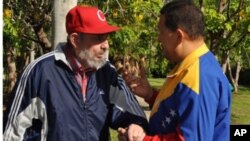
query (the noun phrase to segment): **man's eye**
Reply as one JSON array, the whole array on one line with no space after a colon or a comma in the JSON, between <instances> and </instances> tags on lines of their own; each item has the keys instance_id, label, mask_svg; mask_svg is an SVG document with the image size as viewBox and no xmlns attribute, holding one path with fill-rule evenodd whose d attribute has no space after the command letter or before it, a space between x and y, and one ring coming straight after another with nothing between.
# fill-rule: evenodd
<instances>
[{"instance_id":1,"label":"man's eye","mask_svg":"<svg viewBox=\"0 0 250 141\"><path fill-rule=\"evenodd\" d=\"M99 40L97 41L103 41L107 40L107 38L108 36L104 34L105 35L98 35L97 39Z\"/></svg>"}]
</instances>

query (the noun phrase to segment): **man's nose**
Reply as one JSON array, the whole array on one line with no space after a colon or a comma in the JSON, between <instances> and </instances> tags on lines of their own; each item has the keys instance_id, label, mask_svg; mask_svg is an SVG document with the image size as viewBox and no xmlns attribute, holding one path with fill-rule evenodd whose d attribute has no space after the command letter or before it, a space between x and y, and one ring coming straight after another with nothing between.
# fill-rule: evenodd
<instances>
[{"instance_id":1,"label":"man's nose","mask_svg":"<svg viewBox=\"0 0 250 141\"><path fill-rule=\"evenodd\" d=\"M109 45L108 40L106 40L101 43L101 48L104 49L108 49L109 47Z\"/></svg>"}]
</instances>

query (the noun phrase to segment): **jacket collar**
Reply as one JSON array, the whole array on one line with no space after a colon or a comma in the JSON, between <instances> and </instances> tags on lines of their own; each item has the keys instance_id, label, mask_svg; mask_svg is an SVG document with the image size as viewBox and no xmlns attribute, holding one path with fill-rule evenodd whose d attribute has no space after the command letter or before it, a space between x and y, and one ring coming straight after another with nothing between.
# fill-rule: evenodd
<instances>
[{"instance_id":1,"label":"jacket collar","mask_svg":"<svg viewBox=\"0 0 250 141\"><path fill-rule=\"evenodd\" d=\"M208 52L209 50L206 45L205 43L203 44L190 54L181 62L175 66L173 70L166 76L169 77L173 77L177 75L181 72L186 69L191 65L192 65L195 60L196 60L201 56Z\"/></svg>"}]
</instances>

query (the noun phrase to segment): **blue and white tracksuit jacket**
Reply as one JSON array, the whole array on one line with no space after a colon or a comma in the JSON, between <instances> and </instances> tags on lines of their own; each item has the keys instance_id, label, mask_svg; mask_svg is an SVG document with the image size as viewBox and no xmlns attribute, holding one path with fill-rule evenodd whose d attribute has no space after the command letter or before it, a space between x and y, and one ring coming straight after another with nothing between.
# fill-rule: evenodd
<instances>
[{"instance_id":1,"label":"blue and white tracksuit jacket","mask_svg":"<svg viewBox=\"0 0 250 141\"><path fill-rule=\"evenodd\" d=\"M106 65L89 75L86 93L86 101L83 101L83 98L79 84L78 84L62 50L63 45L59 45L54 52L43 55L27 66L22 75L14 90L14 97L3 136L3 141L106 141L110 140L109 127L116 129L119 127L125 127L132 123L136 123L146 128L147 122L145 115L134 96L127 87L122 79L118 75L114 67L108 62Z\"/></svg>"}]
</instances>

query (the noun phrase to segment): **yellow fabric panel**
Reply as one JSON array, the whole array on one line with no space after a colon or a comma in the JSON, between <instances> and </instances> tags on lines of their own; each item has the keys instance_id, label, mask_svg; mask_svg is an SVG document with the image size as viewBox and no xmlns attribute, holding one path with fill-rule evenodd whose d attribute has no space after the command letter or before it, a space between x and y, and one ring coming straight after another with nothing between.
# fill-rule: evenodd
<instances>
[{"instance_id":1,"label":"yellow fabric panel","mask_svg":"<svg viewBox=\"0 0 250 141\"><path fill-rule=\"evenodd\" d=\"M199 85L200 87L199 83L200 85L199 79L200 81L199 75L200 77L199 72L199 60L195 61L193 65L189 67L186 73L187 73L183 78L181 81L182 83L191 89L197 94L199 94Z\"/></svg>"}]
</instances>

